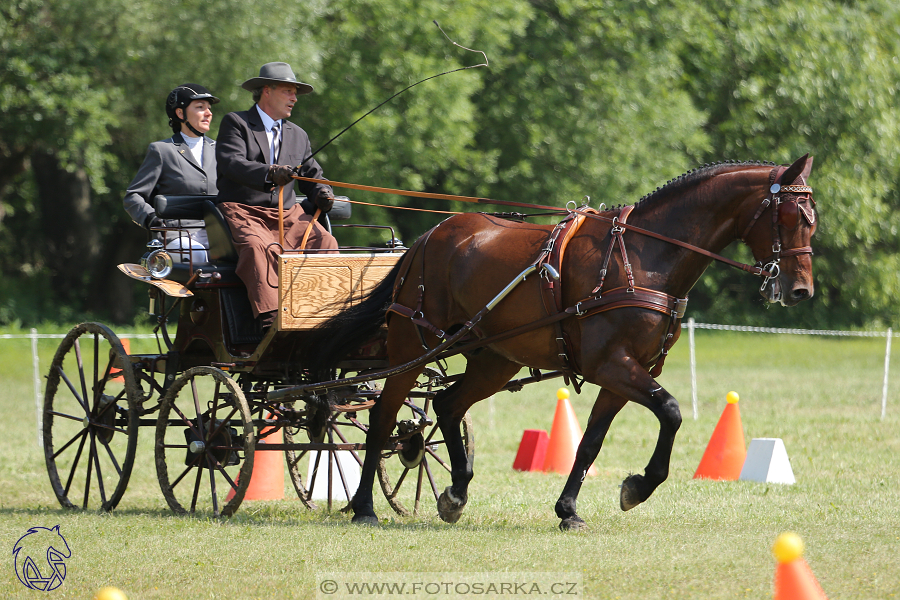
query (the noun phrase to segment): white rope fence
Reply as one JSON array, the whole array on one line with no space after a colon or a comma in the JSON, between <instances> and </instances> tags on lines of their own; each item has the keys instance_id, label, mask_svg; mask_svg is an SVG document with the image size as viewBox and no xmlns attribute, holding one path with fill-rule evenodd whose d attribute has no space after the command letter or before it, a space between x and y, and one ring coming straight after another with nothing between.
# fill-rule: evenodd
<instances>
[{"instance_id":1,"label":"white rope fence","mask_svg":"<svg viewBox=\"0 0 900 600\"><path fill-rule=\"evenodd\" d=\"M776 334L834 336L835 337L886 337L881 408L881 419L885 419L887 403L891 346L892 338L900 334L894 334L892 328L882 331L861 331L815 330L726 325L718 324L696 323L693 318L689 318L687 324L690 353L690 372L692 399L693 418L698 420L698 398L696 374L695 329L701 329ZM31 344L38 446L43 447L42 428L43 398L37 344L38 339L63 339L67 334L42 334L32 327L29 334L0 334L0 339L31 339ZM156 339L154 334L124 334L117 336L121 339Z\"/></svg>"},{"instance_id":2,"label":"white rope fence","mask_svg":"<svg viewBox=\"0 0 900 600\"><path fill-rule=\"evenodd\" d=\"M690 365L693 415L694 419L698 419L698 402L696 376L696 360L694 330L700 329L760 333L800 335L812 335L842 337L886 337L886 343L881 408L881 420L885 418L886 412L888 389L891 346L892 338L900 334L893 334L893 329L889 328L885 331L851 331L829 330L816 330L724 325L718 324L696 323L693 318L689 318L687 323L690 353Z\"/></svg>"}]
</instances>

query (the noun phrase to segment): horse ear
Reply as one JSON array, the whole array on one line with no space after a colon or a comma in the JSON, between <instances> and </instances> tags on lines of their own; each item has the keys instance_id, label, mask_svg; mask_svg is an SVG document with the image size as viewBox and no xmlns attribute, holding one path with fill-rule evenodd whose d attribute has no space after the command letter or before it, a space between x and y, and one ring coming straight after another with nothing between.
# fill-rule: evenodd
<instances>
[{"instance_id":1,"label":"horse ear","mask_svg":"<svg viewBox=\"0 0 900 600\"><path fill-rule=\"evenodd\" d=\"M788 167L781 177L781 181L783 185L790 185L800 177L807 168L807 161L809 165L810 170L812 162L808 153L801 157Z\"/></svg>"},{"instance_id":2,"label":"horse ear","mask_svg":"<svg viewBox=\"0 0 900 600\"><path fill-rule=\"evenodd\" d=\"M812 169L813 161L813 157L807 157L806 164L802 173L801 172L801 176L804 182L807 182Z\"/></svg>"}]
</instances>

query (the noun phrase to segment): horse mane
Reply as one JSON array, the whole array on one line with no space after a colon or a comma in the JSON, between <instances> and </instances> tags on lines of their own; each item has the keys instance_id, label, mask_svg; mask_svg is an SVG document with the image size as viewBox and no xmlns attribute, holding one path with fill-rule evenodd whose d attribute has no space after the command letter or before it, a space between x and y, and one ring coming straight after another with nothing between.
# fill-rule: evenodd
<instances>
[{"instance_id":1,"label":"horse mane","mask_svg":"<svg viewBox=\"0 0 900 600\"><path fill-rule=\"evenodd\" d=\"M689 188L721 172L728 167L743 166L775 166L775 163L766 161L741 161L727 160L720 162L705 164L700 167L690 170L676 178L669 181L664 185L642 197L635 205L636 209L663 201L673 196L682 194Z\"/></svg>"}]
</instances>

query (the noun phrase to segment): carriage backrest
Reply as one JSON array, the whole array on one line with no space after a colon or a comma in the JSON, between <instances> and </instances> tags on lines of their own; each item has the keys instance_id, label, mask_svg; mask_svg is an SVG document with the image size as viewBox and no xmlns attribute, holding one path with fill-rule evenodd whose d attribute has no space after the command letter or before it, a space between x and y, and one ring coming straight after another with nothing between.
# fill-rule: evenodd
<instances>
[{"instance_id":1,"label":"carriage backrest","mask_svg":"<svg viewBox=\"0 0 900 600\"><path fill-rule=\"evenodd\" d=\"M157 195L153 201L158 216L165 219L188 219L204 221L209 242L209 262L219 262L236 263L237 254L228 224L210 196L173 196ZM331 211L320 216L320 222L331 233L330 220L345 220L351 217L352 207L347 197L338 196ZM307 213L312 214L316 208L306 197L298 197L298 201Z\"/></svg>"}]
</instances>

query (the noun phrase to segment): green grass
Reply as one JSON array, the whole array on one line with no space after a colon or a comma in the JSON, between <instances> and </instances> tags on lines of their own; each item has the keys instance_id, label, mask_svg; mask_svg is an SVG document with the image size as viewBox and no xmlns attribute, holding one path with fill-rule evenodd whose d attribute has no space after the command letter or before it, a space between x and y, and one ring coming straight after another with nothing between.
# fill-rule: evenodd
<instances>
[{"instance_id":1,"label":"green grass","mask_svg":"<svg viewBox=\"0 0 900 600\"><path fill-rule=\"evenodd\" d=\"M473 407L477 456L468 507L457 525L441 523L432 504L418 517L398 518L380 497L375 507L385 524L374 529L351 526L348 514L305 510L296 499L272 502L245 502L231 520L174 517L158 489L152 455L153 430L142 429L134 474L119 508L111 515L61 510L48 483L43 454L36 442L30 340L0 340L0 457L0 544L8 547L0 597L33 598L36 594L17 582L9 549L29 527L59 525L73 551L64 585L52 593L59 598L87 598L102 585L114 584L137 598L315 598L317 572L556 572L582 575L584 598L771 598L775 564L769 549L780 531L796 530L806 542L806 559L830 599L900 597L900 434L900 396L890 393L886 420L880 418L885 339L844 339L697 331L699 419L692 418L687 338L674 347L659 382L681 401L684 423L676 441L670 477L646 503L625 514L618 509L618 485L629 472L642 472L656 441L657 423L646 409L629 405L618 415L596 464L601 474L586 480L579 499L579 513L591 526L587 534L560 533L553 510L564 476L514 472L511 467L524 428L550 429L560 380L539 383L517 393L504 393ZM738 390L745 437L782 437L798 482L791 486L693 480L692 476L731 390ZM583 427L597 388L589 386L571 401ZM59 340L40 340L41 376L45 373ZM134 340L132 352L151 352L150 341Z\"/></svg>"}]
</instances>

